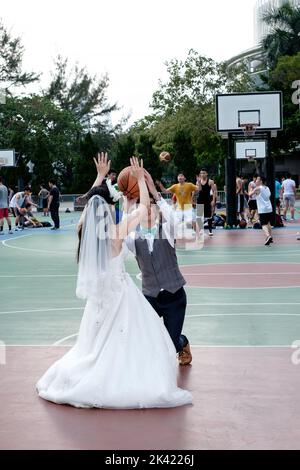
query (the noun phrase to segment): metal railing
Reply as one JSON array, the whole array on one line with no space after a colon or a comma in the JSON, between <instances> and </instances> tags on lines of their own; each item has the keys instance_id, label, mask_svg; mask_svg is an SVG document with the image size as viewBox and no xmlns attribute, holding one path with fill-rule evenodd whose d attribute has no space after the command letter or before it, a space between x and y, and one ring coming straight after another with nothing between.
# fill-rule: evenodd
<instances>
[{"instance_id":1,"label":"metal railing","mask_svg":"<svg viewBox=\"0 0 300 470\"><path fill-rule=\"evenodd\" d=\"M61 194L60 197L60 210L64 210L67 209L76 211L80 211L84 208L86 201L76 202L76 199L82 194ZM217 202L225 206L226 202L226 195L224 191L218 191ZM40 198L36 195L32 195L32 201L38 205L38 211L42 211L42 198ZM162 194L162 196L170 202L172 195L170 194Z\"/></svg>"}]
</instances>

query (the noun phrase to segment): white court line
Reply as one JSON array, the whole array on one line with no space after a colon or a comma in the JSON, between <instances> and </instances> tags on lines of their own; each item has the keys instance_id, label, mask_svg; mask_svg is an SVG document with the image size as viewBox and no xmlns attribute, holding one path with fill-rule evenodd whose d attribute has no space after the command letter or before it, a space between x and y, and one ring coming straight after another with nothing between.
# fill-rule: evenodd
<instances>
[{"instance_id":1,"label":"white court line","mask_svg":"<svg viewBox=\"0 0 300 470\"><path fill-rule=\"evenodd\" d=\"M83 310L85 308L83 307L71 307L69 308L56 308L42 309L28 310L14 311L10 311L0 312L0 315L22 313L36 313L43 312L62 311Z\"/></svg>"},{"instance_id":2,"label":"white court line","mask_svg":"<svg viewBox=\"0 0 300 470\"><path fill-rule=\"evenodd\" d=\"M12 249L24 251L34 252L48 254L59 254L57 255L64 254L73 254L75 253L75 249L74 251L51 251L35 249L21 247L13 246L6 244L7 240L2 241L2 243L4 246L9 248ZM30 236L29 234L28 236ZM19 238L21 238L20 236Z\"/></svg>"},{"instance_id":3,"label":"white court line","mask_svg":"<svg viewBox=\"0 0 300 470\"><path fill-rule=\"evenodd\" d=\"M246 348L250 349L259 348L283 348L294 349L290 344L288 345L232 345L207 345L191 344L191 348L203 348L201 349L210 348L222 348L226 349L231 348ZM7 343L6 348L14 347L25 348L29 348L27 347L33 348L37 347L46 348L53 347L54 345L55 344L47 344L8 344ZM71 348L71 345L66 345L58 344L57 347L67 348Z\"/></svg>"},{"instance_id":4,"label":"white court line","mask_svg":"<svg viewBox=\"0 0 300 470\"><path fill-rule=\"evenodd\" d=\"M271 302L273 303L268 302L264 302L236 303L232 303L220 302L218 303L188 303L187 306L236 306L234 305L241 306L246 306L244 305L252 306L261 305L265 306L270 305L285 305L283 306L290 305L300 305L300 302Z\"/></svg>"},{"instance_id":5,"label":"white court line","mask_svg":"<svg viewBox=\"0 0 300 470\"><path fill-rule=\"evenodd\" d=\"M233 276L244 275L248 276L267 275L283 275L287 274L288 275L292 274L299 275L300 271L298 272L271 272L273 271L267 272L260 272L260 271L255 273L245 272L238 272L234 273L230 272L223 272L217 273L219 272L211 273L206 273L202 272L196 273L189 273L185 272L184 275L187 276L222 276L224 275L229 276Z\"/></svg>"},{"instance_id":6,"label":"white court line","mask_svg":"<svg viewBox=\"0 0 300 470\"><path fill-rule=\"evenodd\" d=\"M19 236L13 239L14 238L10 238L7 240L2 240L2 244L6 247L13 249L24 251L35 252L49 254L74 254L76 250L70 251L51 251L35 249L21 247L10 245L7 244L8 241L16 241L21 238L28 237L35 235L38 235L38 233L32 233L21 236ZM61 227L63 228L72 226L76 226L78 224L70 224ZM45 235L45 233L42 234Z\"/></svg>"},{"instance_id":7,"label":"white court line","mask_svg":"<svg viewBox=\"0 0 300 470\"><path fill-rule=\"evenodd\" d=\"M26 237L32 236L34 234L25 234L27 235L23 235L16 237L18 238L10 238L7 240L1 240L2 244L4 245L6 241L15 240Z\"/></svg>"},{"instance_id":8,"label":"white court line","mask_svg":"<svg viewBox=\"0 0 300 470\"><path fill-rule=\"evenodd\" d=\"M185 276L224 276L222 275L230 276L234 276L245 275L249 276L266 275L294 275L292 274L298 275L300 274L300 270L299 272L282 272L278 273L268 272L262 272L252 273L244 272L234 273L230 272L212 273L205 273L201 272L197 273L184 273ZM46 274L34 275L26 273L21 275L0 275L0 278L25 278L23 277L30 278L65 277L77 277L77 274ZM126 273L131 276L136 278L141 281L142 277L141 273L137 274Z\"/></svg>"},{"instance_id":9,"label":"white court line","mask_svg":"<svg viewBox=\"0 0 300 470\"><path fill-rule=\"evenodd\" d=\"M202 314L190 315L186 315L186 318L201 317L217 317L221 316L225 317L230 316L238 316L236 317L245 316L249 317L256 316L261 316L259 317L266 316L300 316L300 313L285 313L287 314L281 313L275 313L263 312L259 313L255 312L256 313L251 312L253 313L222 313Z\"/></svg>"},{"instance_id":10,"label":"white court line","mask_svg":"<svg viewBox=\"0 0 300 470\"><path fill-rule=\"evenodd\" d=\"M266 257L270 257L270 255L284 255L291 254L295 255L300 256L300 250L292 251L277 251L275 250L268 253L254 253L253 251L249 252L244 251L242 252L230 252L226 251L213 253L209 252L203 252L203 250L192 250L201 252L202 257L208 256L209 258L216 257L224 256L230 258L234 256L250 255L251 256L257 255L261 258ZM49 254L73 254L75 251L51 251L35 249L13 246L7 244L7 241L15 241L19 239L25 237L29 237L35 234L27 234L29 235L20 236L14 239L2 240L2 244L6 247L13 249L24 251L35 252ZM190 250L181 250L183 254L183 252L190 252ZM76 225L77 224L70 224L65 227ZM177 251L179 255L179 250L177 250ZM217 264L223 264L222 262Z\"/></svg>"},{"instance_id":11,"label":"white court line","mask_svg":"<svg viewBox=\"0 0 300 470\"><path fill-rule=\"evenodd\" d=\"M195 286L188 284L187 283L184 287L188 289L190 288L195 289L201 289L230 290L253 290L251 291L257 290L284 289L291 289L289 288L295 289L295 288L299 289L300 285L300 281L299 280L299 285L278 286L258 287L245 287L239 287L231 286L227 287L215 286Z\"/></svg>"},{"instance_id":12,"label":"white court line","mask_svg":"<svg viewBox=\"0 0 300 470\"><path fill-rule=\"evenodd\" d=\"M280 289L295 288L299 288L299 285L293 286L280 286L272 287L274 286L266 287L238 287L232 286L228 287L214 286L194 286L189 284L185 285L186 288L205 289L235 289L233 290L245 289L249 290L249 289L253 290L264 289ZM136 278L140 281L142 281L142 273L136 274ZM188 276L189 274L188 273L184 273L184 275ZM195 273L191 275L199 275ZM216 275L213 273L211 273L211 275ZM222 273L218 275L223 275L223 273ZM294 274L299 274L297 273L291 273ZM268 273L266 274L270 274L272 273ZM237 273L240 274L242 273ZM222 305L224 304L219 304Z\"/></svg>"},{"instance_id":13,"label":"white court line","mask_svg":"<svg viewBox=\"0 0 300 470\"><path fill-rule=\"evenodd\" d=\"M201 250L201 258L204 257L226 257L230 258L234 256L258 256L261 258L265 256L266 257L274 256L279 255L283 255L294 254L300 256L300 250L296 250L278 251L270 249L270 251L268 252L254 252L256 251L248 252L245 251L241 252L233 252L229 251L217 252L213 253L210 251L206 251ZM186 252L190 252L192 251L186 250ZM179 250L177 250L177 251L179 255ZM248 261L244 261L244 263L246 262ZM200 250L199 253L200 255Z\"/></svg>"},{"instance_id":14,"label":"white court line","mask_svg":"<svg viewBox=\"0 0 300 470\"><path fill-rule=\"evenodd\" d=\"M269 302L265 303L261 302L262 303L228 303L222 302L220 303L188 303L186 307L199 306L203 307L210 306L250 306L254 307L256 306L281 305L285 306L292 305L300 305L300 302L286 302L282 303L278 302L269 303ZM0 315L8 314L29 313L49 312L56 311L65 311L80 310L84 310L84 306L80 307L58 308L41 309L14 311L10 311L0 312Z\"/></svg>"},{"instance_id":15,"label":"white court line","mask_svg":"<svg viewBox=\"0 0 300 470\"><path fill-rule=\"evenodd\" d=\"M77 277L77 274L45 274L37 275L27 274L25 273L21 275L0 275L0 278L24 278L24 277L28 278L32 277L34 278L47 277ZM133 277L137 275L130 273L126 273Z\"/></svg>"},{"instance_id":16,"label":"white court line","mask_svg":"<svg viewBox=\"0 0 300 470\"><path fill-rule=\"evenodd\" d=\"M214 263L202 263L180 264L179 267L182 268L189 267L193 267L198 266L196 267L217 266L222 266L227 264L230 265L234 264L235 265L265 265L266 261L237 261L233 263L228 262ZM268 261L267 264L286 265L286 264L293 265L299 265L300 267L300 263L295 261L296 262L290 261Z\"/></svg>"},{"instance_id":17,"label":"white court line","mask_svg":"<svg viewBox=\"0 0 300 470\"><path fill-rule=\"evenodd\" d=\"M76 274L43 274L37 275L27 274L23 274L21 275L0 275L0 278L22 278L27 277L25 278L31 277L35 278L48 277L75 277L78 275Z\"/></svg>"},{"instance_id":18,"label":"white court line","mask_svg":"<svg viewBox=\"0 0 300 470\"><path fill-rule=\"evenodd\" d=\"M74 333L76 334L72 334L61 339L52 344L52 346L57 346L69 339L73 337L79 336L78 335L78 333Z\"/></svg>"}]
</instances>

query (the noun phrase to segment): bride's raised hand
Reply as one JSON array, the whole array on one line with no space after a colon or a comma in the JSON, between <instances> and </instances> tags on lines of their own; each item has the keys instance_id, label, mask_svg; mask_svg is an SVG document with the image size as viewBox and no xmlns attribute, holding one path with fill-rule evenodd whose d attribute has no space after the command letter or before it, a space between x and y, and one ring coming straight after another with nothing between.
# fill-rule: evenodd
<instances>
[{"instance_id":1,"label":"bride's raised hand","mask_svg":"<svg viewBox=\"0 0 300 470\"><path fill-rule=\"evenodd\" d=\"M109 159L108 161L108 154L103 152L97 154L97 158L93 158L94 160L98 175L105 177L107 174L109 172L111 163Z\"/></svg>"},{"instance_id":2,"label":"bride's raised hand","mask_svg":"<svg viewBox=\"0 0 300 470\"><path fill-rule=\"evenodd\" d=\"M131 172L132 176L137 177L135 178L139 181L144 181L145 179L145 177L143 165L143 159L141 159L140 163L137 157L131 157L130 160L131 168Z\"/></svg>"}]
</instances>

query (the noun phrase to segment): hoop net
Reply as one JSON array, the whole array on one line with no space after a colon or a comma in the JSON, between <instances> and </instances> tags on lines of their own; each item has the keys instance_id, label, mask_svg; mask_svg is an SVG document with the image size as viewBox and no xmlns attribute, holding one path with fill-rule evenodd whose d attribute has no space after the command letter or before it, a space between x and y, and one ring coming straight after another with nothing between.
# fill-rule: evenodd
<instances>
[{"instance_id":1,"label":"hoop net","mask_svg":"<svg viewBox=\"0 0 300 470\"><path fill-rule=\"evenodd\" d=\"M251 123L247 123L249 124L245 124L241 125L242 129L243 132L245 137L249 137L254 136L257 128L257 124Z\"/></svg>"}]
</instances>

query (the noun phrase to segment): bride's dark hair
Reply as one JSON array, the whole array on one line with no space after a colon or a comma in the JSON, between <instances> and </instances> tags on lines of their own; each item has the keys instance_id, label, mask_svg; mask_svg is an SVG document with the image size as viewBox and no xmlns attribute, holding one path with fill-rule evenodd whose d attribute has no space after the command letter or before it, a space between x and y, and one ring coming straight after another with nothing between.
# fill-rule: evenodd
<instances>
[{"instance_id":1,"label":"bride's dark hair","mask_svg":"<svg viewBox=\"0 0 300 470\"><path fill-rule=\"evenodd\" d=\"M87 201L92 197L96 195L98 195L102 197L107 203L111 205L115 205L115 203L113 199L110 194L109 190L105 181L99 186L97 186L90 189L87 194ZM76 258L78 264L79 260L80 250L82 234L83 220L78 226L77 232L78 236L78 242Z\"/></svg>"}]
</instances>

